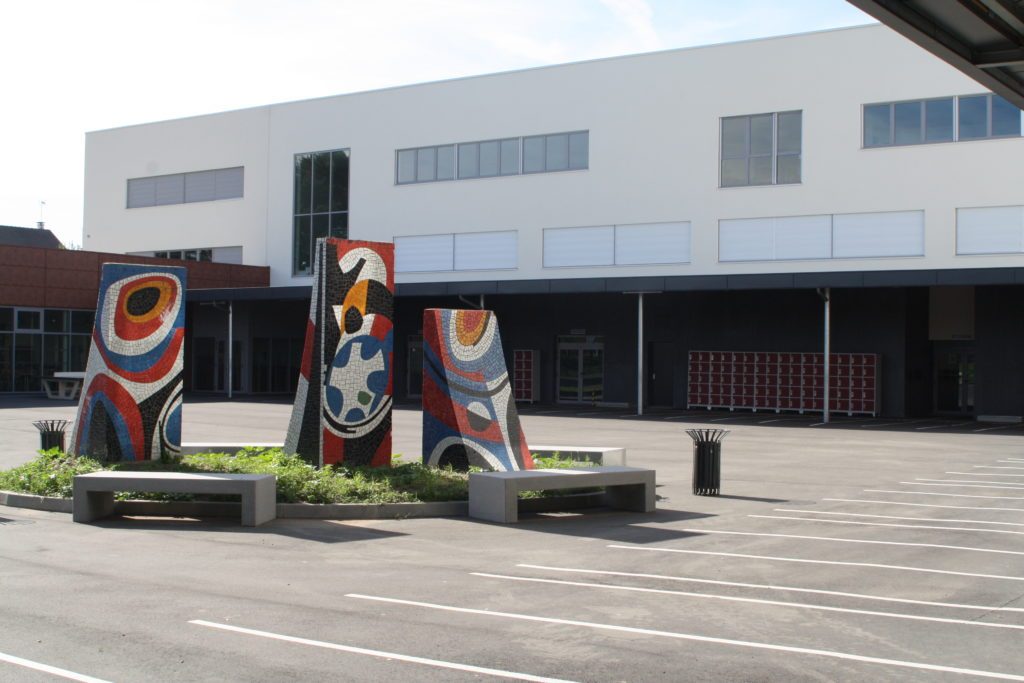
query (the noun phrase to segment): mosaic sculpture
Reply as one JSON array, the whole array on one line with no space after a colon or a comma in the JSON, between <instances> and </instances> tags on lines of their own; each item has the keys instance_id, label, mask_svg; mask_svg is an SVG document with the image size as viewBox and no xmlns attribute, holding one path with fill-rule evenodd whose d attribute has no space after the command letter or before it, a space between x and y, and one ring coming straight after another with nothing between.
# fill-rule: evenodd
<instances>
[{"instance_id":1,"label":"mosaic sculpture","mask_svg":"<svg viewBox=\"0 0 1024 683\"><path fill-rule=\"evenodd\" d=\"M393 244L325 238L317 241L311 302L297 391L285 444L286 452L297 453L310 463L319 466L342 463L353 465L390 466L391 436L393 332L394 250Z\"/></svg>"},{"instance_id":2,"label":"mosaic sculpture","mask_svg":"<svg viewBox=\"0 0 1024 683\"><path fill-rule=\"evenodd\" d=\"M123 264L103 264L97 309L83 389L71 442L70 452L106 460L147 460L180 452L186 268Z\"/></svg>"},{"instance_id":3,"label":"mosaic sculpture","mask_svg":"<svg viewBox=\"0 0 1024 683\"><path fill-rule=\"evenodd\" d=\"M423 321L424 353L422 402L423 408L423 458L426 465L438 467L449 466L466 471L471 465L498 471L532 469L534 464L521 427L506 366L496 317L491 311L469 310L426 309Z\"/></svg>"}]
</instances>

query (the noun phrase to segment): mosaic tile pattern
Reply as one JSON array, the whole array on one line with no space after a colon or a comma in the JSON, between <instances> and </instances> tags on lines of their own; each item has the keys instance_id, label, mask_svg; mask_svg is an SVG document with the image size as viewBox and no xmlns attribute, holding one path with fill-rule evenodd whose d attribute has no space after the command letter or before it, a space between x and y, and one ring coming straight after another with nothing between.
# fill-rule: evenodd
<instances>
[{"instance_id":1,"label":"mosaic tile pattern","mask_svg":"<svg viewBox=\"0 0 1024 683\"><path fill-rule=\"evenodd\" d=\"M423 320L424 355L423 368L423 459L425 464L437 467L450 466L465 471L471 466L500 471L532 469L534 465L518 416L505 361L496 316L490 311L472 310L426 309Z\"/></svg>"},{"instance_id":2,"label":"mosaic tile pattern","mask_svg":"<svg viewBox=\"0 0 1024 683\"><path fill-rule=\"evenodd\" d=\"M97 308L85 379L70 447L71 452L104 460L136 460L155 459L180 452L186 268L123 264L103 264Z\"/></svg>"},{"instance_id":3,"label":"mosaic tile pattern","mask_svg":"<svg viewBox=\"0 0 1024 683\"><path fill-rule=\"evenodd\" d=\"M286 451L297 453L309 462L319 466L342 463L354 465L389 466L391 459L391 431L393 348L394 244L327 238L322 238L316 244L313 288L299 381L285 445Z\"/></svg>"}]
</instances>

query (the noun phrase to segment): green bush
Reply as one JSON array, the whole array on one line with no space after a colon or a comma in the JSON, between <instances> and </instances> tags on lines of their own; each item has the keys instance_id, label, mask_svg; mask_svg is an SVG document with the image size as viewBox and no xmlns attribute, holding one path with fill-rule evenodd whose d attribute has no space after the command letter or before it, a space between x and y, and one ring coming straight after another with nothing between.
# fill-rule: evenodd
<instances>
[{"instance_id":1,"label":"green bush","mask_svg":"<svg viewBox=\"0 0 1024 683\"><path fill-rule=\"evenodd\" d=\"M39 457L23 465L4 471L0 471L0 489L27 493L42 496L71 497L73 478L76 474L83 474L103 469L102 464L91 458L68 455L55 448L45 451L40 451Z\"/></svg>"}]
</instances>

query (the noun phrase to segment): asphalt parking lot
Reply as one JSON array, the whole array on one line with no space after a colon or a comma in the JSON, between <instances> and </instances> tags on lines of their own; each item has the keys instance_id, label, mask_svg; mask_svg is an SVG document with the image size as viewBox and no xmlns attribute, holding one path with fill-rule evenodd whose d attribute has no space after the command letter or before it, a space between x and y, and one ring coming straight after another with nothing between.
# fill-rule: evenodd
<instances>
[{"instance_id":1,"label":"asphalt parking lot","mask_svg":"<svg viewBox=\"0 0 1024 683\"><path fill-rule=\"evenodd\" d=\"M46 681L57 675L85 681L245 680L478 680L673 681L1024 680L1024 430L1019 426L957 421L840 420L825 427L815 416L659 413L638 418L623 411L563 411L540 406L522 410L530 443L627 446L630 464L658 470L658 512L651 515L594 510L576 514L525 515L518 525L503 526L457 518L360 521L278 520L258 529L243 529L231 520L116 518L90 525L73 525L68 515L0 507L0 600L5 627L0 633L0 681ZM189 402L185 412L185 440L280 441L290 408L282 402ZM683 430L698 423L730 429L723 452L723 496L701 498L690 493L691 448ZM14 427L41 412L74 408L42 405L0 409L0 441L6 458L38 436ZM419 411L403 408L395 412L395 451L418 455Z\"/></svg>"}]
</instances>

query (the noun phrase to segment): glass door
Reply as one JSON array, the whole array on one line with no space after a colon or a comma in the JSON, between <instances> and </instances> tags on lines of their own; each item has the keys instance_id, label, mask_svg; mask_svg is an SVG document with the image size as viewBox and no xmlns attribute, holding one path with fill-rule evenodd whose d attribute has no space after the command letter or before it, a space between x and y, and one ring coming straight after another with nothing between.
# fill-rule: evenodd
<instances>
[{"instance_id":1,"label":"glass door","mask_svg":"<svg viewBox=\"0 0 1024 683\"><path fill-rule=\"evenodd\" d=\"M559 403L595 403L603 400L603 338L596 336L565 336L558 339L558 358L557 399Z\"/></svg>"},{"instance_id":2,"label":"glass door","mask_svg":"<svg viewBox=\"0 0 1024 683\"><path fill-rule=\"evenodd\" d=\"M937 414L966 415L974 413L975 385L975 354L972 348L941 345L936 348L934 358L934 409Z\"/></svg>"}]
</instances>

